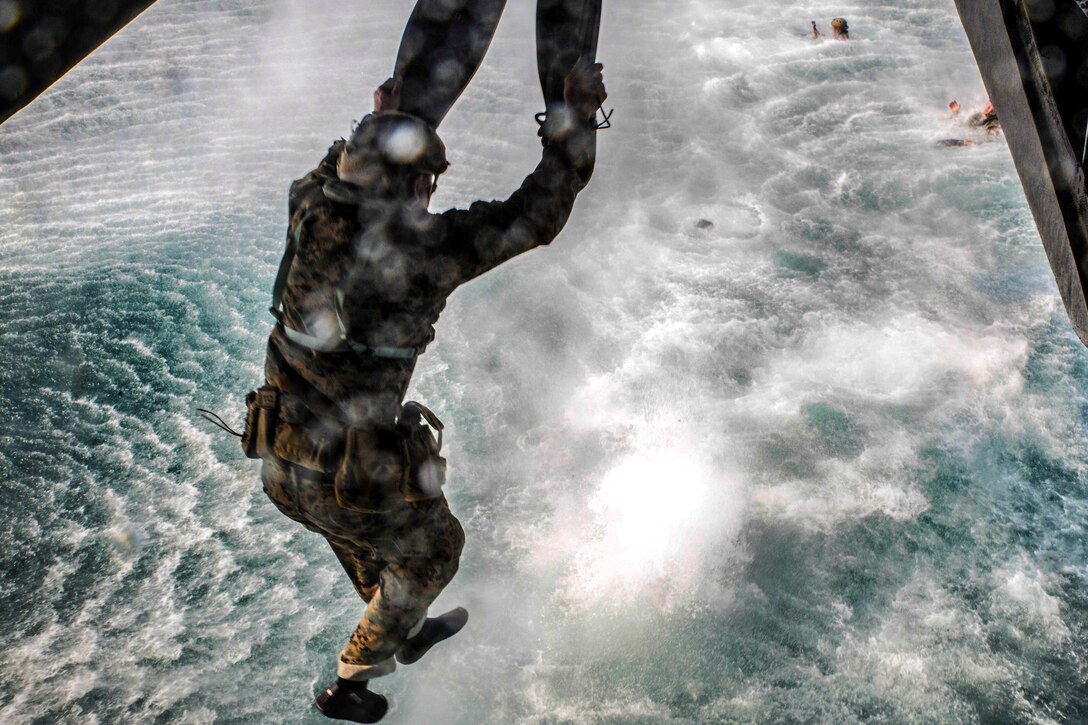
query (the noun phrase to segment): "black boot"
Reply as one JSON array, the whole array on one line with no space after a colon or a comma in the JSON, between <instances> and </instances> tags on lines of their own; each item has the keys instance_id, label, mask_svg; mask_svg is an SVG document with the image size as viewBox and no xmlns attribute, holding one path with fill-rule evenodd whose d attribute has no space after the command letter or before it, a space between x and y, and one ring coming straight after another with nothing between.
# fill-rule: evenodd
<instances>
[{"instance_id":1,"label":"black boot","mask_svg":"<svg viewBox=\"0 0 1088 725\"><path fill-rule=\"evenodd\" d=\"M327 687L316 697L316 706L326 717L364 723L375 723L382 719L388 710L388 700L382 695L369 691L367 681L353 681L339 678Z\"/></svg>"},{"instance_id":2,"label":"black boot","mask_svg":"<svg viewBox=\"0 0 1088 725\"><path fill-rule=\"evenodd\" d=\"M421 629L416 635L405 642L395 655L397 662L407 665L415 663L434 645L456 634L464 627L468 620L468 613L464 608L458 607L436 618L427 618Z\"/></svg>"}]
</instances>

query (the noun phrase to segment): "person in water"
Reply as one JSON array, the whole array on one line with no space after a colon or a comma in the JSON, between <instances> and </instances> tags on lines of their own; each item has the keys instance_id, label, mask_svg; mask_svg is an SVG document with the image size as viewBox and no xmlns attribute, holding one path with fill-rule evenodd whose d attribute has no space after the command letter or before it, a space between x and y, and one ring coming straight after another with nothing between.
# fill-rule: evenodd
<instances>
[{"instance_id":1,"label":"person in water","mask_svg":"<svg viewBox=\"0 0 1088 725\"><path fill-rule=\"evenodd\" d=\"M842 40L849 40L849 28L846 19L838 16L831 21L831 25L835 39Z\"/></svg>"},{"instance_id":2,"label":"person in water","mask_svg":"<svg viewBox=\"0 0 1088 725\"><path fill-rule=\"evenodd\" d=\"M976 128L984 131L991 136L995 136L1000 130L1000 124L994 106L988 98L981 111L971 115L967 120L967 125L972 128Z\"/></svg>"},{"instance_id":3,"label":"person in water","mask_svg":"<svg viewBox=\"0 0 1088 725\"><path fill-rule=\"evenodd\" d=\"M1000 124L994 106L988 98L981 111L972 114L966 121L966 125L971 128L975 128L984 130L991 134L996 134L1000 129ZM948 105L951 115L954 120L959 120L961 110L961 105L955 100L951 100Z\"/></svg>"},{"instance_id":4,"label":"person in water","mask_svg":"<svg viewBox=\"0 0 1088 725\"><path fill-rule=\"evenodd\" d=\"M981 111L971 115L964 124L960 116L962 108L958 101L953 99L949 102L948 106L953 122L958 126L965 125L969 128L983 130L986 134L986 138L980 140L993 140L1000 131L1000 125L993 104L988 100ZM955 147L975 145L978 141L970 138L948 138L937 141L938 146Z\"/></svg>"},{"instance_id":5,"label":"person in water","mask_svg":"<svg viewBox=\"0 0 1088 725\"><path fill-rule=\"evenodd\" d=\"M593 171L597 110L606 97L601 65L582 60L565 78L562 104L549 110L540 130L544 150L540 162L510 198L434 214L427 211L438 179L448 166L445 146L432 127L420 118L398 111L400 80L389 80L374 93L374 111L357 124L348 138L334 142L317 167L291 185L286 249L273 294L273 312L278 319L267 344L264 387L249 394L244 446L248 456L264 458L261 473L265 493L282 513L325 538L367 607L338 658L336 680L319 693L316 705L326 717L374 723L388 711L387 698L368 689L369 681L418 660L435 644L459 632L469 614L461 607L428 619L428 608L457 572L465 534L442 493L446 460L440 456L441 422L421 404L403 401L418 358L434 337L434 326L450 294L459 286L515 256L552 241L561 230Z\"/></svg>"}]
</instances>

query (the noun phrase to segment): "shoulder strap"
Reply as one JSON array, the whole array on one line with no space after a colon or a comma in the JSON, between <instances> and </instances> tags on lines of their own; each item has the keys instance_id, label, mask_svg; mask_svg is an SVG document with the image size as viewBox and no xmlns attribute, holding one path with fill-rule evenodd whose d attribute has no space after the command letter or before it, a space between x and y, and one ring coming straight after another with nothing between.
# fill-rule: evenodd
<instances>
[{"instance_id":1,"label":"shoulder strap","mask_svg":"<svg viewBox=\"0 0 1088 725\"><path fill-rule=\"evenodd\" d=\"M308 211L302 218L289 236L287 245L279 266L273 288L272 297L272 304L269 310L278 322L282 322L282 299L288 276L299 247L304 226L311 216Z\"/></svg>"}]
</instances>

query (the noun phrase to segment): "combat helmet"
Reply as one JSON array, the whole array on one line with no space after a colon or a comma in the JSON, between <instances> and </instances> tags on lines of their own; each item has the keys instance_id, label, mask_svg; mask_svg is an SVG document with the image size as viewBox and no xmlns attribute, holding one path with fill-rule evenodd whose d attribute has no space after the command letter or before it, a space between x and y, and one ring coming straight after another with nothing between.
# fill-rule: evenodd
<instances>
[{"instance_id":1,"label":"combat helmet","mask_svg":"<svg viewBox=\"0 0 1088 725\"><path fill-rule=\"evenodd\" d=\"M432 174L437 177L448 168L445 146L433 128L421 118L398 111L385 111L380 113L368 114L356 125L350 137L345 144L345 153L352 158L352 167L380 168L385 174Z\"/></svg>"}]
</instances>

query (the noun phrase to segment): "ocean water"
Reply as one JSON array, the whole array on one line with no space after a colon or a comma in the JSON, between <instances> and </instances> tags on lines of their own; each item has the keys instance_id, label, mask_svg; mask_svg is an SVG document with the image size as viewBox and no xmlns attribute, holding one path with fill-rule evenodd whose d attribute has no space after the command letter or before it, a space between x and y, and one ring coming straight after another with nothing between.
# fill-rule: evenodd
<instances>
[{"instance_id":1,"label":"ocean water","mask_svg":"<svg viewBox=\"0 0 1088 725\"><path fill-rule=\"evenodd\" d=\"M444 418L451 473L446 495L469 535L460 573L433 608L469 607L469 627L422 661L374 684L393 701L387 723L1074 723L1088 721L1088 550L1085 546L1088 354L1070 329L1004 142L940 149L935 140L965 134L948 118L947 101L980 108L986 96L951 0L878 0L800 5L776 0L606 2L600 47L615 125L600 136L598 170L560 238L457 291L409 391ZM162 0L0 130L0 721L7 723L323 723L312 705L362 607L323 541L280 515L261 493L255 465L194 410L206 406L239 423L244 394L260 380L271 283L283 244L287 188L366 112L371 89L388 75L411 3L388 0ZM433 202L436 210L507 195L538 159L531 3L511 3L484 67L442 127L453 165ZM807 30L846 15L853 40L812 42Z\"/></svg>"}]
</instances>

